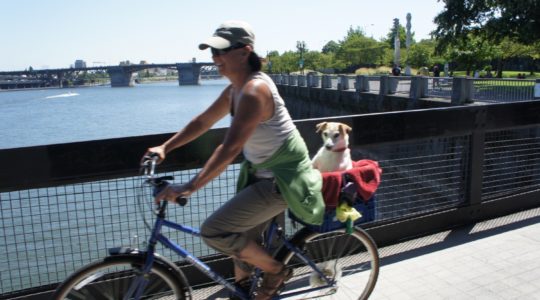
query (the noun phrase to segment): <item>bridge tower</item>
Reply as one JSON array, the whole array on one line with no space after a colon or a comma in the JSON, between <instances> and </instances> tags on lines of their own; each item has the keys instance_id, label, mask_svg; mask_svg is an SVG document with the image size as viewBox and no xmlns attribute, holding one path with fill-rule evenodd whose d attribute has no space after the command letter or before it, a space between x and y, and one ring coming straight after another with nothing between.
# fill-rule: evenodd
<instances>
[{"instance_id":1,"label":"bridge tower","mask_svg":"<svg viewBox=\"0 0 540 300\"><path fill-rule=\"evenodd\" d=\"M122 87L133 86L134 82L132 77L133 73L133 71L121 66L116 66L112 67L108 67L107 69L107 73L109 74L111 82L111 87Z\"/></svg>"},{"instance_id":2,"label":"bridge tower","mask_svg":"<svg viewBox=\"0 0 540 300\"><path fill-rule=\"evenodd\" d=\"M202 64L194 63L178 63L176 66L178 71L178 75L179 85L196 85L200 84L200 71Z\"/></svg>"}]
</instances>

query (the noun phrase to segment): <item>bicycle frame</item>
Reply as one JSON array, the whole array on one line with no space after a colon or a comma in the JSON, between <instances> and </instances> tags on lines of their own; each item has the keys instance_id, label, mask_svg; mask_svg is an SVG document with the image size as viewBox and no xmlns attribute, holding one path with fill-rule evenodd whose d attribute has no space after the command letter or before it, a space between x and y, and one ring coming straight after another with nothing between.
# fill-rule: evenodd
<instances>
[{"instance_id":1,"label":"bicycle frame","mask_svg":"<svg viewBox=\"0 0 540 300\"><path fill-rule=\"evenodd\" d=\"M167 206L167 202L163 201L159 208L147 249L147 254L145 264L140 275L133 282L129 288L126 299L132 299L132 294L136 300L142 293L147 283L144 274L150 271L154 261L155 247L158 242L170 249L185 259L204 274L214 281L224 286L230 291L242 299L250 300L250 296L220 275L215 272L206 264L179 245L169 239L161 233L161 229L165 227L180 231L195 236L200 237L200 230L170 221L165 219L165 210ZM289 250L293 251L297 257L307 264L325 280L327 284L317 287L279 295L278 299L290 297L298 294L332 287L335 283L333 279L324 275L314 262L306 258L302 253L302 251L290 243L282 234L279 238ZM269 251L271 242L278 229L278 225L274 219L265 233L265 249ZM257 268L252 282L251 291L253 290L257 281L261 276L261 270Z\"/></svg>"},{"instance_id":2,"label":"bicycle frame","mask_svg":"<svg viewBox=\"0 0 540 300\"><path fill-rule=\"evenodd\" d=\"M146 254L146 259L141 274L132 282L124 299L132 299L132 294L135 299L139 299L147 283L145 276L151 269L154 261L155 247L158 242L172 250L214 281L224 286L236 295L243 299L249 300L250 296L220 275L215 272L206 264L186 250L166 237L161 232L162 227L166 227L195 236L200 237L200 230L195 228L176 223L165 219L165 213L168 203L167 201L163 201L158 207L157 212L157 216L150 236ZM335 286L335 282L332 278L328 278L317 266L314 262L308 259L303 255L302 251L293 245L286 239L284 235L279 235L279 238L290 251L294 252L297 257L312 268L326 283L326 285L283 294L277 298L280 299L296 295L297 294L319 290ZM266 252L270 250L270 246L274 235L278 232L278 225L274 218L266 232L264 243ZM158 157L154 154L149 161L150 165L144 163L143 167L150 167L145 169L144 173L148 178L153 179L155 174L154 171ZM249 292L251 294L262 273L260 269L256 268L252 280L252 285Z\"/></svg>"}]
</instances>

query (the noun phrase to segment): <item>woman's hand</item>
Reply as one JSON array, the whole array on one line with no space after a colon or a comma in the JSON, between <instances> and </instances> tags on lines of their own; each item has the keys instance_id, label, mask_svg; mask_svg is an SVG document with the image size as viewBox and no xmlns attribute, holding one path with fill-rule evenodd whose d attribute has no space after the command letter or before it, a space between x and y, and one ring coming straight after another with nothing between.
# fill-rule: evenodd
<instances>
[{"instance_id":1,"label":"woman's hand","mask_svg":"<svg viewBox=\"0 0 540 300\"><path fill-rule=\"evenodd\" d=\"M185 184L172 184L168 186L158 194L155 197L155 203L158 204L162 201L167 201L177 203L177 198L187 198L195 191L190 183Z\"/></svg>"},{"instance_id":2,"label":"woman's hand","mask_svg":"<svg viewBox=\"0 0 540 300\"><path fill-rule=\"evenodd\" d=\"M146 156L148 156L153 153L157 154L159 158L157 161L158 164L165 160L166 156L165 148L162 144L161 146L152 147L147 149L147 150L141 159L141 165L144 161Z\"/></svg>"}]
</instances>

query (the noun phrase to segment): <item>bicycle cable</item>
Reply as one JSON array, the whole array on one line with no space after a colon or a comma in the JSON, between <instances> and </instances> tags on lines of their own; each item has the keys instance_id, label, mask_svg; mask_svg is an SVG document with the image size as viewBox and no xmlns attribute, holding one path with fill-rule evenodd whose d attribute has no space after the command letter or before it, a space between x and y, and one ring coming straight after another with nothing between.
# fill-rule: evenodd
<instances>
[{"instance_id":1,"label":"bicycle cable","mask_svg":"<svg viewBox=\"0 0 540 300\"><path fill-rule=\"evenodd\" d=\"M153 172L149 172L149 168L152 168L148 164L153 162L148 160L142 163L141 170L142 174L139 176L140 182L138 190L137 188L136 196L137 200L136 202L137 208L147 229L151 231L152 229L147 219L145 212L144 206L145 192L145 188L149 188L149 186L153 186L151 184L151 180L155 174ZM155 216L153 207L151 210Z\"/></svg>"}]
</instances>

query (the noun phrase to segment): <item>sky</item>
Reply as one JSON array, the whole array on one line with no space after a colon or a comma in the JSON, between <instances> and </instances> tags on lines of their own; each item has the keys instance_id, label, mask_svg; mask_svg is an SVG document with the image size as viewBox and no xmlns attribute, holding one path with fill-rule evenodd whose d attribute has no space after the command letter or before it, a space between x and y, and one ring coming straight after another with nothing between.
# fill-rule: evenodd
<instances>
[{"instance_id":1,"label":"sky","mask_svg":"<svg viewBox=\"0 0 540 300\"><path fill-rule=\"evenodd\" d=\"M146 0L13 0L0 2L0 27L2 31L0 50L0 71L12 71L28 69L68 68L78 59L84 60L88 66L115 65L127 60L135 64L143 60L149 63L174 63L191 61L194 57L198 62L212 62L209 50L199 51L198 45L213 33L222 22L228 20L243 20L251 24L256 35L255 50L260 56L265 56L268 51L282 52L296 49L296 41L305 41L308 49L320 51L328 41L342 41L350 27L363 29L366 35L378 39L386 37L392 26L394 18L398 18L401 25L406 26L406 13L412 13L411 30L416 41L427 38L435 26L432 19L445 8L442 2L435 0L417 0L413 1L395 0L340 0L336 1L304 0L274 0L270 1L222 0Z\"/></svg>"}]
</instances>

